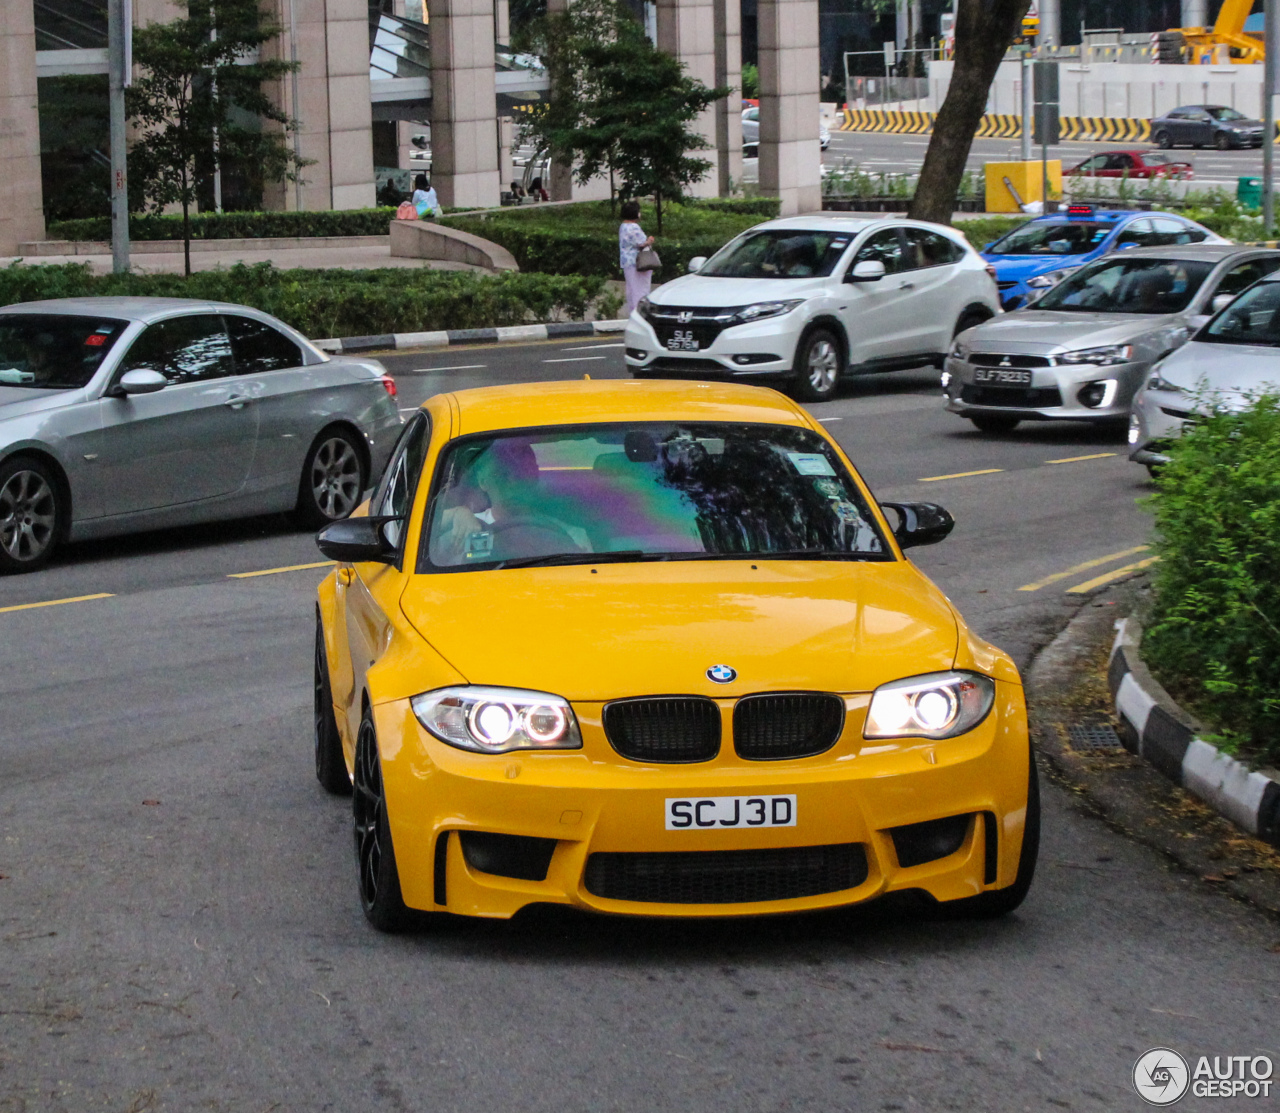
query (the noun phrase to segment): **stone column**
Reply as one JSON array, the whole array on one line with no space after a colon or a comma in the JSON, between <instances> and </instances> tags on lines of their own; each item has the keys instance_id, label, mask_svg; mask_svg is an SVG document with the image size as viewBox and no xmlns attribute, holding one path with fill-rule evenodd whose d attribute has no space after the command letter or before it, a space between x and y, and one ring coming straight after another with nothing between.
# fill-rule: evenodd
<instances>
[{"instance_id":1,"label":"stone column","mask_svg":"<svg viewBox=\"0 0 1280 1113\"><path fill-rule=\"evenodd\" d=\"M499 204L498 147L494 69L494 9L492 0L437 0L430 5L432 109L432 180L443 206L490 206Z\"/></svg>"},{"instance_id":2,"label":"stone column","mask_svg":"<svg viewBox=\"0 0 1280 1113\"><path fill-rule=\"evenodd\" d=\"M719 194L726 197L734 186L742 182L742 132L741 121L742 99L741 60L741 0L714 0L715 86L730 86L732 93L714 106Z\"/></svg>"},{"instance_id":3,"label":"stone column","mask_svg":"<svg viewBox=\"0 0 1280 1113\"><path fill-rule=\"evenodd\" d=\"M819 41L817 0L758 0L758 46L760 93L760 184L762 192L780 197L782 215L821 209L821 152L818 140L819 110Z\"/></svg>"},{"instance_id":4,"label":"stone column","mask_svg":"<svg viewBox=\"0 0 1280 1113\"><path fill-rule=\"evenodd\" d=\"M29 0L0 0L4 31L0 36L0 199L0 256L16 255L19 243L43 239L45 232L42 205L40 146L33 7Z\"/></svg>"},{"instance_id":5,"label":"stone column","mask_svg":"<svg viewBox=\"0 0 1280 1113\"><path fill-rule=\"evenodd\" d=\"M328 143L331 209L349 209L371 207L375 204L371 124L371 96L369 72L368 10L366 0L324 0L325 46L327 59L326 88L328 104Z\"/></svg>"},{"instance_id":6,"label":"stone column","mask_svg":"<svg viewBox=\"0 0 1280 1113\"><path fill-rule=\"evenodd\" d=\"M716 14L717 0L657 0L657 47L675 57L683 64L688 75L711 87L716 86L717 55L716 32ZM705 178L689 187L692 196L715 196L719 189L717 126L717 105L712 105L691 126L706 138L710 147L696 156L709 159L714 165Z\"/></svg>"}]
</instances>

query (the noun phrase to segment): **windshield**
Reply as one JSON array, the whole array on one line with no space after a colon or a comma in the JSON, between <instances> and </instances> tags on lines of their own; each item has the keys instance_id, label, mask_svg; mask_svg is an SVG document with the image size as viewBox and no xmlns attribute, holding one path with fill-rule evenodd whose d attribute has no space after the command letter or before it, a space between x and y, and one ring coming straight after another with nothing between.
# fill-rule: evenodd
<instances>
[{"instance_id":1,"label":"windshield","mask_svg":"<svg viewBox=\"0 0 1280 1113\"><path fill-rule=\"evenodd\" d=\"M1220 121L1231 121L1249 119L1244 114L1232 108L1223 106L1214 106L1205 108L1209 115Z\"/></svg>"},{"instance_id":2,"label":"windshield","mask_svg":"<svg viewBox=\"0 0 1280 1113\"><path fill-rule=\"evenodd\" d=\"M1122 256L1093 265L1069 277L1034 303L1034 309L1137 314L1169 314L1185 310L1213 267L1213 262L1140 258L1126 258Z\"/></svg>"},{"instance_id":3,"label":"windshield","mask_svg":"<svg viewBox=\"0 0 1280 1113\"><path fill-rule=\"evenodd\" d=\"M127 327L128 322L95 317L46 314L0 314L0 386L14 386L41 389L74 389L87 385L116 341Z\"/></svg>"},{"instance_id":4,"label":"windshield","mask_svg":"<svg viewBox=\"0 0 1280 1113\"><path fill-rule=\"evenodd\" d=\"M812 232L793 229L773 229L746 233L717 252L698 272L699 276L746 278L795 278L824 277L830 275L853 237L849 232Z\"/></svg>"},{"instance_id":5,"label":"windshield","mask_svg":"<svg viewBox=\"0 0 1280 1113\"><path fill-rule=\"evenodd\" d=\"M1014 255L1065 255L1086 254L1101 244L1114 228L1116 224L1079 220L1081 221L1032 222L1015 229L986 249L989 254Z\"/></svg>"},{"instance_id":6,"label":"windshield","mask_svg":"<svg viewBox=\"0 0 1280 1113\"><path fill-rule=\"evenodd\" d=\"M570 427L466 438L448 449L439 466L429 512L428 542L420 556L419 571L483 569L536 564L785 556L790 559L892 559L864 498L828 443L811 430L774 425L632 423Z\"/></svg>"},{"instance_id":7,"label":"windshield","mask_svg":"<svg viewBox=\"0 0 1280 1113\"><path fill-rule=\"evenodd\" d=\"M1249 289L1218 314L1197 336L1196 340L1228 343L1280 347L1280 282L1264 282Z\"/></svg>"}]
</instances>

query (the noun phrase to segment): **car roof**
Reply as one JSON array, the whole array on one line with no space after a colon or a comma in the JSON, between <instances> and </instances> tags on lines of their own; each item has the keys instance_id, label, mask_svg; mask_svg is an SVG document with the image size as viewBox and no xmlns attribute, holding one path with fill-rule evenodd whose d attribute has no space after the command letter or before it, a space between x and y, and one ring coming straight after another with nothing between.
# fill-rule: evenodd
<instances>
[{"instance_id":1,"label":"car roof","mask_svg":"<svg viewBox=\"0 0 1280 1113\"><path fill-rule=\"evenodd\" d=\"M793 401L775 390L753 386L681 380L638 381L628 380L574 380L484 387L457 391L448 396L455 414L455 436L507 429L629 421L696 421L741 422L809 426L807 416Z\"/></svg>"},{"instance_id":2,"label":"car roof","mask_svg":"<svg viewBox=\"0 0 1280 1113\"><path fill-rule=\"evenodd\" d=\"M962 229L927 221L913 219L900 215L854 216L842 214L823 213L774 219L751 227L745 231L765 229L820 231L844 231L855 234L877 225L906 226L915 226L933 229L946 233L963 233Z\"/></svg>"},{"instance_id":3,"label":"car roof","mask_svg":"<svg viewBox=\"0 0 1280 1113\"><path fill-rule=\"evenodd\" d=\"M0 313L39 313L105 316L135 321L147 322L182 310L229 311L254 313L258 312L247 306L196 299L106 296L99 297L65 298L14 304L0 308Z\"/></svg>"},{"instance_id":4,"label":"car roof","mask_svg":"<svg viewBox=\"0 0 1280 1113\"><path fill-rule=\"evenodd\" d=\"M1234 255L1254 253L1263 253L1278 254L1277 249L1268 249L1252 245L1199 243L1201 244L1172 245L1131 248L1118 253L1112 253L1102 257L1108 261L1132 256L1193 261L1204 261L1216 263Z\"/></svg>"}]
</instances>

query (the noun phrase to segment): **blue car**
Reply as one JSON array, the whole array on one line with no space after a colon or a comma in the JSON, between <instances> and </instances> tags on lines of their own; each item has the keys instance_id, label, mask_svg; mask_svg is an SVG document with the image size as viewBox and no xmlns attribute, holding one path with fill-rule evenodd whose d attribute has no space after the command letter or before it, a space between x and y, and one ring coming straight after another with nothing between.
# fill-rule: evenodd
<instances>
[{"instance_id":1,"label":"blue car","mask_svg":"<svg viewBox=\"0 0 1280 1113\"><path fill-rule=\"evenodd\" d=\"M1195 243L1224 243L1229 242L1196 223L1178 215L1160 212L1103 210L1084 204L1072 204L1063 212L1036 217L982 248L981 255L995 270L1001 305L1006 311L1022 307L1076 269L1112 251L1130 248Z\"/></svg>"}]
</instances>

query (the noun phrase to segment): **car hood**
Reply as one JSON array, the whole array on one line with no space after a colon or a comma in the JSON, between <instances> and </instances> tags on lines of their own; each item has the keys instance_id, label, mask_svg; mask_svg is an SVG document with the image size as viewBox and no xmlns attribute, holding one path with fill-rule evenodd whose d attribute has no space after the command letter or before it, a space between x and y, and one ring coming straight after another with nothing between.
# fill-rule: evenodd
<instances>
[{"instance_id":1,"label":"car hood","mask_svg":"<svg viewBox=\"0 0 1280 1113\"><path fill-rule=\"evenodd\" d=\"M1226 395L1248 395L1280 389L1280 349L1264 346L1213 343L1193 340L1166 358L1160 365L1160 375L1175 385L1191 391L1199 391L1203 387L1209 392L1221 392Z\"/></svg>"},{"instance_id":2,"label":"car hood","mask_svg":"<svg viewBox=\"0 0 1280 1113\"><path fill-rule=\"evenodd\" d=\"M50 390L0 385L0 420L21 416L31 413L64 406L82 399L84 395L83 389L65 390Z\"/></svg>"},{"instance_id":3,"label":"car hood","mask_svg":"<svg viewBox=\"0 0 1280 1113\"><path fill-rule=\"evenodd\" d=\"M1094 312L1068 312L1028 309L1003 314L984 323L969 333L966 339L969 350L1017 353L1051 353L1129 342L1147 333L1181 323L1181 316L1168 314L1147 315Z\"/></svg>"},{"instance_id":4,"label":"car hood","mask_svg":"<svg viewBox=\"0 0 1280 1113\"><path fill-rule=\"evenodd\" d=\"M743 306L758 302L811 297L823 291L831 280L826 278L780 279L719 278L688 275L664 284L650 295L650 302L657 306L713 307L717 308Z\"/></svg>"},{"instance_id":5,"label":"car hood","mask_svg":"<svg viewBox=\"0 0 1280 1113\"><path fill-rule=\"evenodd\" d=\"M1046 256L1009 256L987 253L983 253L983 259L995 266L998 282L1023 282L1030 278L1056 270L1080 267L1090 258L1093 253L1074 255Z\"/></svg>"},{"instance_id":6,"label":"car hood","mask_svg":"<svg viewBox=\"0 0 1280 1113\"><path fill-rule=\"evenodd\" d=\"M951 668L957 652L958 625L946 597L908 562L679 561L668 563L608 564L414 576L400 603L411 624L470 682L547 691L575 701L598 701L647 694L696 694L726 698L759 691L800 690L866 692L889 680ZM738 671L736 681L717 685L706 676L712 665L727 665Z\"/></svg>"}]
</instances>

